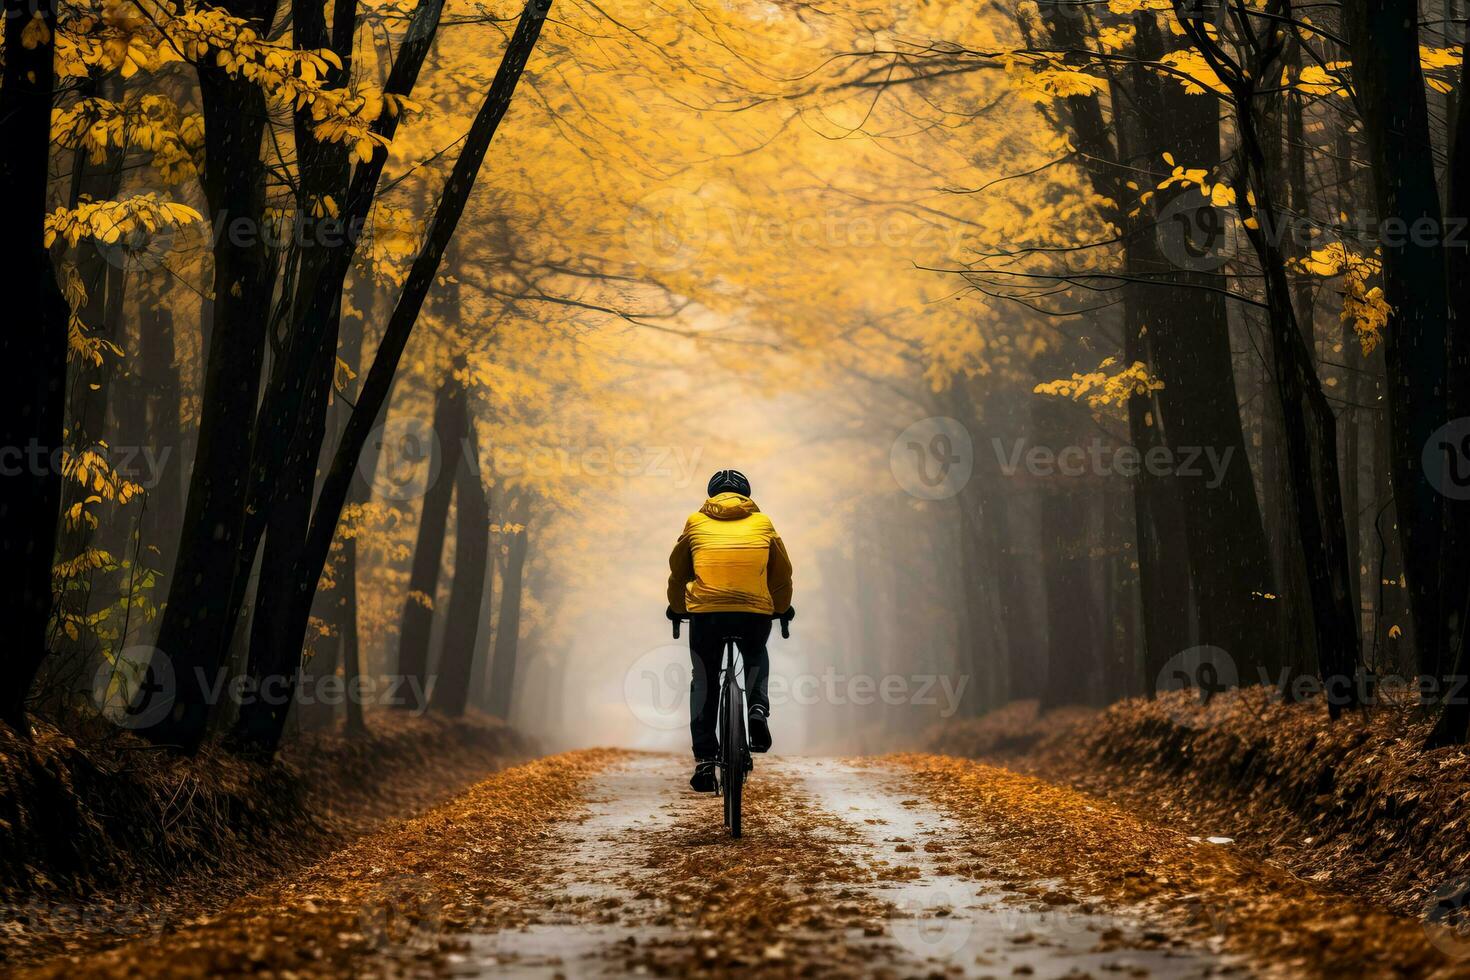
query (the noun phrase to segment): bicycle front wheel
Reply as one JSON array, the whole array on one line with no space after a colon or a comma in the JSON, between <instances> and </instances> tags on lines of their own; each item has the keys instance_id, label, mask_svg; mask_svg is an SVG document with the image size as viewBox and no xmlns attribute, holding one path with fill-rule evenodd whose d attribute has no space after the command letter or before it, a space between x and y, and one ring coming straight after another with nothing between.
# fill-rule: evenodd
<instances>
[{"instance_id":1,"label":"bicycle front wheel","mask_svg":"<svg viewBox=\"0 0 1470 980\"><path fill-rule=\"evenodd\" d=\"M742 791L745 774L745 765L744 761L746 740L743 693L734 679L727 682L726 697L726 710L723 727L721 731L725 822L733 839L741 837L741 819Z\"/></svg>"}]
</instances>

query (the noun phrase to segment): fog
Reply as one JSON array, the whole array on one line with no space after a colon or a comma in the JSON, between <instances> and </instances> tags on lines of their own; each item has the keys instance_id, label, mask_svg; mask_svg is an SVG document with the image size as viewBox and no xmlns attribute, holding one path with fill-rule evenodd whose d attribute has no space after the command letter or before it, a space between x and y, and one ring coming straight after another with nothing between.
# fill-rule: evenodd
<instances>
[{"instance_id":1,"label":"fog","mask_svg":"<svg viewBox=\"0 0 1470 980\"><path fill-rule=\"evenodd\" d=\"M778 751L793 753L857 752L896 746L956 711L974 681L958 654L955 622L945 609L957 570L944 531L954 520L954 501L925 502L906 494L892 472L884 432L833 437L861 421L820 395L765 398L738 384L627 455L648 463L643 473L607 480L609 520L592 519L587 550L559 549L535 575L544 586L544 623L523 637L526 670L514 698L513 724L557 747L608 745L688 752L690 658L687 626L676 642L664 615L669 553L688 516L704 503L707 477L720 468L739 468L752 482L752 499L770 516L793 561L795 621L786 640L775 625L770 639L772 720ZM707 377L694 379L707 387L720 373L718 358L710 357ZM725 420L724 432L708 432L712 423ZM889 442L904 428L895 418Z\"/></svg>"}]
</instances>

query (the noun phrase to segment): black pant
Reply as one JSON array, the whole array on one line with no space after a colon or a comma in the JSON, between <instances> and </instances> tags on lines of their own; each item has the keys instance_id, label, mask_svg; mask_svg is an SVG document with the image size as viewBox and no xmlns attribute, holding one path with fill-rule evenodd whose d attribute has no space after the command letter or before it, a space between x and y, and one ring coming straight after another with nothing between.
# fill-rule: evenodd
<instances>
[{"instance_id":1,"label":"black pant","mask_svg":"<svg viewBox=\"0 0 1470 980\"><path fill-rule=\"evenodd\" d=\"M690 637L692 672L690 705L693 751L696 759L713 759L718 757L719 748L716 733L720 692L719 678L723 662L724 637L738 637L737 646L744 664L746 696L749 706L769 713L768 685L769 663L766 646L773 622L767 615L739 612L690 614Z\"/></svg>"}]
</instances>

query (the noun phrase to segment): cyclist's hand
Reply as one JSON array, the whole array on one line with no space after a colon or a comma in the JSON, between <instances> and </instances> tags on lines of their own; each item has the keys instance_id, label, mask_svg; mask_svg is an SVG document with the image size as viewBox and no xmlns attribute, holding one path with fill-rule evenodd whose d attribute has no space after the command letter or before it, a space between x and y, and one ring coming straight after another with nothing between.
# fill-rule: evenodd
<instances>
[{"instance_id":1,"label":"cyclist's hand","mask_svg":"<svg viewBox=\"0 0 1470 980\"><path fill-rule=\"evenodd\" d=\"M781 632L782 638L789 638L790 634L789 628L791 622L794 618L796 613L794 606L789 606L786 610L780 613L773 615L773 619L780 623Z\"/></svg>"},{"instance_id":2,"label":"cyclist's hand","mask_svg":"<svg viewBox=\"0 0 1470 980\"><path fill-rule=\"evenodd\" d=\"M671 606L667 606L665 616L669 621L673 621L679 618L673 610Z\"/></svg>"}]
</instances>

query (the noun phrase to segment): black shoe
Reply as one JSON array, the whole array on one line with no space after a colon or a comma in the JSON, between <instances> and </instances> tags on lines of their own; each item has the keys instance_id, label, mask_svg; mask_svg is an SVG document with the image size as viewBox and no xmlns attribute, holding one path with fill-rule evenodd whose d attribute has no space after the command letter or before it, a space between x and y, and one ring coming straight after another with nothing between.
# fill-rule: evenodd
<instances>
[{"instance_id":1,"label":"black shoe","mask_svg":"<svg viewBox=\"0 0 1470 980\"><path fill-rule=\"evenodd\" d=\"M765 712L757 708L751 710L749 715L750 747L753 752L762 753L769 751L772 741Z\"/></svg>"},{"instance_id":2,"label":"black shoe","mask_svg":"<svg viewBox=\"0 0 1470 980\"><path fill-rule=\"evenodd\" d=\"M713 793L716 788L716 763L711 760L701 760L697 762L695 771L690 780L690 786L694 791L704 793Z\"/></svg>"}]
</instances>

